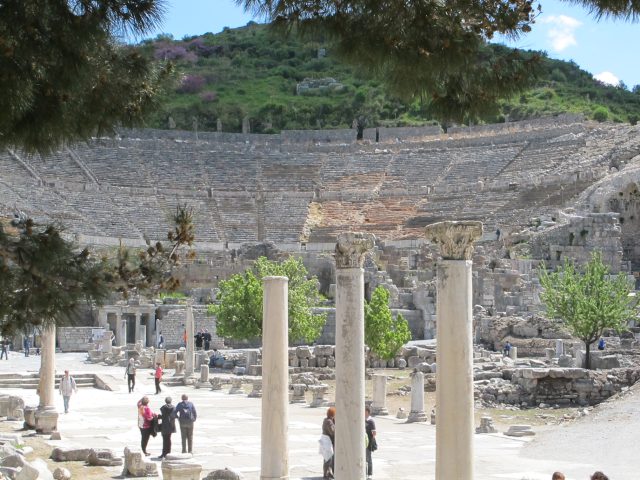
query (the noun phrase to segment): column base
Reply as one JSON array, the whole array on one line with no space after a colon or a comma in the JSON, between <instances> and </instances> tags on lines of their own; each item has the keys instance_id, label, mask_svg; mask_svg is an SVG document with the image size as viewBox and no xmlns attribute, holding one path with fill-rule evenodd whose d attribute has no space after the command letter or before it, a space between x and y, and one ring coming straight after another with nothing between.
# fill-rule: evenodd
<instances>
[{"instance_id":1,"label":"column base","mask_svg":"<svg viewBox=\"0 0 640 480\"><path fill-rule=\"evenodd\" d=\"M428 418L425 412L423 411L411 411L407 419L407 423L411 423L426 422Z\"/></svg>"},{"instance_id":2,"label":"column base","mask_svg":"<svg viewBox=\"0 0 640 480\"><path fill-rule=\"evenodd\" d=\"M35 413L35 426L36 432L44 434L49 434L56 430L57 430L57 426L58 414L54 407L45 407L41 408L38 408Z\"/></svg>"},{"instance_id":3,"label":"column base","mask_svg":"<svg viewBox=\"0 0 640 480\"><path fill-rule=\"evenodd\" d=\"M289 480L290 477L288 475L286 476L265 476L261 475L260 478L260 480Z\"/></svg>"}]
</instances>

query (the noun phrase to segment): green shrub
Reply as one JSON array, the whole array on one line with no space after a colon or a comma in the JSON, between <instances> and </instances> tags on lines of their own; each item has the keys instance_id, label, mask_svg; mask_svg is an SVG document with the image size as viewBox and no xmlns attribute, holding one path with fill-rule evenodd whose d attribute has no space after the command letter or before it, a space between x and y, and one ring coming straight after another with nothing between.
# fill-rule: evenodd
<instances>
[{"instance_id":1,"label":"green shrub","mask_svg":"<svg viewBox=\"0 0 640 480\"><path fill-rule=\"evenodd\" d=\"M605 107L601 106L595 109L593 113L593 119L599 122L604 122L608 119L609 115L608 111Z\"/></svg>"}]
</instances>

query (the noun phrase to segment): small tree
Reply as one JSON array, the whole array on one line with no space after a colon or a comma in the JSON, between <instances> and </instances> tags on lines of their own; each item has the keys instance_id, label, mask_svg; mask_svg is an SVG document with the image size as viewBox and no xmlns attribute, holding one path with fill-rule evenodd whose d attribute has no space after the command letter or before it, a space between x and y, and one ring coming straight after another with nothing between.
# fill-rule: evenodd
<instances>
[{"instance_id":1,"label":"small tree","mask_svg":"<svg viewBox=\"0 0 640 480\"><path fill-rule=\"evenodd\" d=\"M549 317L562 318L573 335L579 338L585 343L586 353L586 368L590 368L590 346L601 337L604 330L609 328L618 331L625 329L628 320L633 317L637 302L632 302L629 296L631 285L623 273L613 277L609 277L609 268L604 264L600 253L594 253L584 269L584 273L580 273L571 262L567 261L558 271L550 273L543 266L540 270L540 282L544 289L541 298L546 307Z\"/></svg>"},{"instance_id":2,"label":"small tree","mask_svg":"<svg viewBox=\"0 0 640 480\"><path fill-rule=\"evenodd\" d=\"M380 358L386 360L393 359L402 346L411 339L411 333L409 329L407 321L399 313L394 319L389 306L389 291L382 286L378 286L373 293L371 300L365 304L365 342L373 352Z\"/></svg>"},{"instance_id":3,"label":"small tree","mask_svg":"<svg viewBox=\"0 0 640 480\"><path fill-rule=\"evenodd\" d=\"M256 262L253 268L242 273L234 275L228 280L220 282L218 299L220 303L209 305L208 312L217 316L217 333L225 338L246 339L262 336L263 294L262 278L269 276L285 276L289 279L288 288L289 340L294 341L303 340L310 343L320 335L326 319L325 314L314 314L311 309L321 302L315 277L308 279L308 273L301 260L291 257L281 263L271 261L261 256Z\"/></svg>"}]
</instances>

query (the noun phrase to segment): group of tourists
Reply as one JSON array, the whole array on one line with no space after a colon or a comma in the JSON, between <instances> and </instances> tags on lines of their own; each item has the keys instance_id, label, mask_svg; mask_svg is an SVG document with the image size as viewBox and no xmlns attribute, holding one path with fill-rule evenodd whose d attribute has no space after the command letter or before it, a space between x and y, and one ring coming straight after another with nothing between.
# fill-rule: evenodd
<instances>
[{"instance_id":1,"label":"group of tourists","mask_svg":"<svg viewBox=\"0 0 640 480\"><path fill-rule=\"evenodd\" d=\"M179 403L174 407L171 397L165 397L165 403L160 409L159 413L154 413L149 406L149 397L145 396L138 401L138 424L141 434L141 448L145 456L151 456L147 449L148 443L151 436L155 437L160 432L163 440L162 453L158 458L162 459L171 453L172 446L171 439L172 434L176 432L175 420L178 419L182 443L182 453L193 453L193 438L194 424L197 418L197 413L194 404L188 400L188 396L183 394Z\"/></svg>"},{"instance_id":2,"label":"group of tourists","mask_svg":"<svg viewBox=\"0 0 640 480\"><path fill-rule=\"evenodd\" d=\"M212 339L212 335L208 331L207 329L202 329L194 336L195 342L195 347L197 350L204 349L205 351L209 351Z\"/></svg>"},{"instance_id":3,"label":"group of tourists","mask_svg":"<svg viewBox=\"0 0 640 480\"><path fill-rule=\"evenodd\" d=\"M326 416L322 424L322 434L319 441L320 445L319 450L323 458L323 479L334 479L335 437L335 423L336 407L330 407L327 411ZM373 472L372 459L372 452L377 450L376 431L376 426L371 414L371 410L369 406L365 406L365 451L367 467L366 475L368 480L372 479Z\"/></svg>"}]
</instances>

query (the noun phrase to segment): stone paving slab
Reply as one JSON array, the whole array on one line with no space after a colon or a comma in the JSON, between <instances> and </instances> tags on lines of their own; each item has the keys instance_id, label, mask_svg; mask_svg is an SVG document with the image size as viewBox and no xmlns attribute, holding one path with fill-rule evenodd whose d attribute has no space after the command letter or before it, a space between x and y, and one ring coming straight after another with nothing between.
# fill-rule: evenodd
<instances>
[{"instance_id":1,"label":"stone paving slab","mask_svg":"<svg viewBox=\"0 0 640 480\"><path fill-rule=\"evenodd\" d=\"M89 371L113 375L115 392L92 389L82 389L72 397L69 414L60 413L59 424L62 440L51 443L57 446L108 448L122 454L125 446L139 446L140 435L137 425L136 403L143 394L149 395L151 408L157 412L168 394L176 404L185 392L194 403L199 413L194 432L194 451L196 460L203 464L203 474L215 469L229 467L240 471L247 480L259 479L260 453L261 399L249 398L245 395L227 395L228 386L219 391L189 387L164 387L161 395L154 395L153 379L146 370L139 370L135 392L129 395L123 378L124 368L82 363L86 354L57 354L57 371L69 368L72 373ZM374 479L430 480L435 478L435 427L429 424L405 423L392 417L376 417L379 449L374 454ZM585 457L583 463L530 459L521 455L522 448L530 439L510 438L499 434L475 435L476 467L475 480L508 479L548 480L554 470L564 471L568 479L583 480L597 468ZM325 412L323 408L313 409L303 405L290 405L289 442L291 479L321 479L322 461L318 451L318 441ZM38 370L39 358L14 356L8 361L0 361L0 372ZM5 393L21 395L28 406L36 404L37 398L34 390L8 389ZM160 454L162 440L159 436L150 440L149 449L153 457ZM180 432L172 436L173 452L180 452ZM59 412L63 411L61 397L57 396Z\"/></svg>"}]
</instances>

